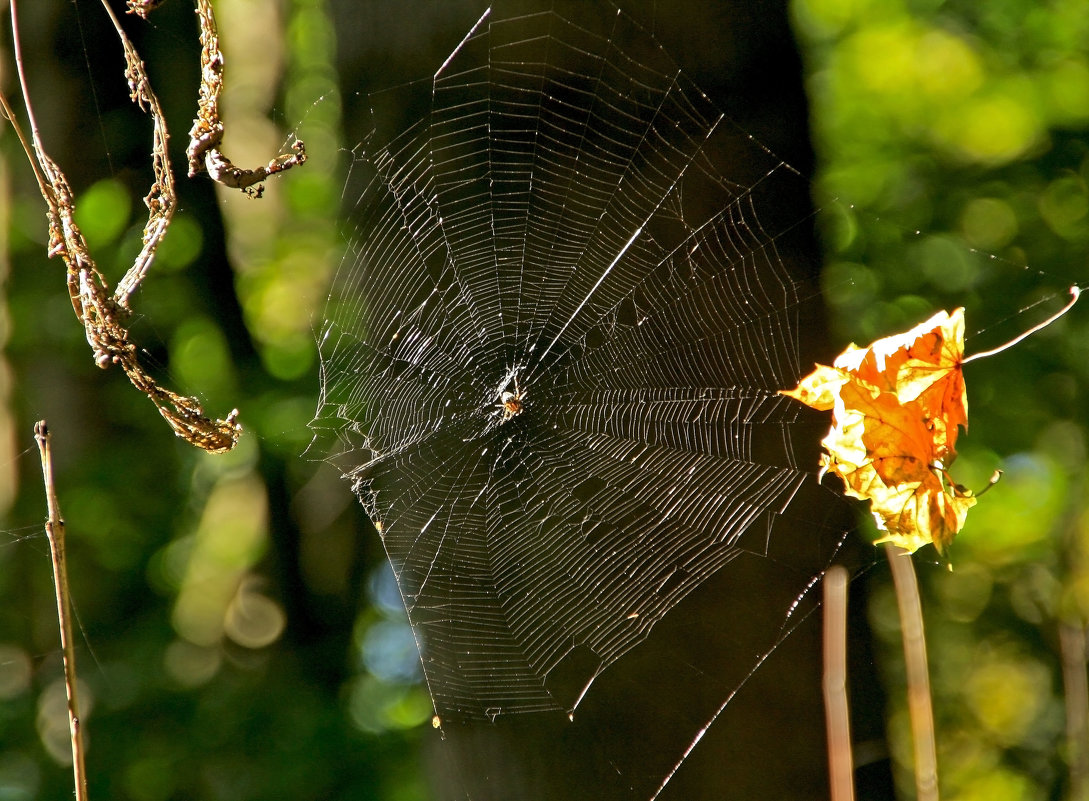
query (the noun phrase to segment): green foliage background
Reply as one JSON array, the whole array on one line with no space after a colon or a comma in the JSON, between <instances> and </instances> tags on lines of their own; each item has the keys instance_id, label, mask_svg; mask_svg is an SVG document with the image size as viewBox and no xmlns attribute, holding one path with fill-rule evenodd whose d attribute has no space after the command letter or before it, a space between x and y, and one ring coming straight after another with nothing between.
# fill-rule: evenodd
<instances>
[{"instance_id":1,"label":"green foliage background","mask_svg":"<svg viewBox=\"0 0 1089 801\"><path fill-rule=\"evenodd\" d=\"M40 524L44 509L30 424L44 416L54 432L61 504L69 523L73 593L82 626L80 659L87 688L92 797L154 801L172 798L428 798L419 744L431 712L427 697L403 659L404 625L383 575L380 544L333 470L302 458L318 382L313 320L339 256L338 212L345 155L331 13L322 0L218 0L216 7L228 60L226 151L239 163L259 163L274 154L297 124L313 158L304 170L271 183L262 201L218 194L204 181L180 180L181 208L152 276L135 300L134 335L168 386L200 397L220 417L237 404L248 433L234 455L210 458L175 440L150 404L117 375L97 372L70 308L59 264L46 261L43 207L9 130L4 130L2 226L7 253L0 405L0 801L67 797L70 783L48 556ZM988 349L1060 307L1067 287L1085 279L1089 220L1089 9L1083 1L795 0L791 8L807 69L820 174L814 186L828 259L822 288L840 341L862 341L907 328L939 308L968 307L969 351ZM1084 682L1084 628L1089 606L1085 464L1089 313L1080 308L1016 349L967 368L972 425L953 473L964 484L981 487L996 466L1006 470L1003 481L980 502L951 552L952 573L930 552L915 557L924 585L944 798L1036 799L1086 792L1076 768L1087 744L1068 742L1063 650ZM80 220L99 262L115 280L138 248L151 129L127 106L118 52L93 3L21 5L31 86L41 129L80 193ZM167 3L148 26L129 25L167 107L178 165L197 84L196 27L187 4ZM879 641L889 743L901 797L912 795L898 623L887 575L877 566L855 582ZM858 744L862 767L888 758L883 741ZM407 50L420 45L409 25L395 28ZM382 25L382 4L359 4ZM441 5L422 8L441 21Z\"/></svg>"},{"instance_id":2,"label":"green foliage background","mask_svg":"<svg viewBox=\"0 0 1089 801\"><path fill-rule=\"evenodd\" d=\"M990 349L1050 314L1067 301L1066 287L1086 282L1089 238L1089 7L1080 2L868 2L864 0L796 0L791 9L808 64L814 140L821 166L814 193L827 209L824 293L840 338L860 342L908 328L939 308L967 307L968 353ZM982 487L995 467L1005 471L1002 481L978 503L950 554L952 573L924 550L915 557L926 590L924 604L933 686L942 796L951 799L1085 798L1085 731L1068 740L1066 726L1084 712L1084 703L1063 682L1084 682L1086 597L1086 437L1089 316L1078 306L1067 317L1011 350L965 367L971 424L952 474L969 487ZM884 579L875 579L869 620L885 648L882 665L890 698L888 729L901 795L912 795L911 758L895 602ZM1071 664L1064 678L1063 653Z\"/></svg>"}]
</instances>

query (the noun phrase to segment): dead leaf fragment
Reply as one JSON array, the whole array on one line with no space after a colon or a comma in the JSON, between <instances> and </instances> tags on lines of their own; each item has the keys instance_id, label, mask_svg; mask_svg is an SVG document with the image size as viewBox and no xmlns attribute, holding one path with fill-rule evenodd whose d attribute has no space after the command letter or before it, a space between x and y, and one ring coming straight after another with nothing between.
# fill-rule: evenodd
<instances>
[{"instance_id":1,"label":"dead leaf fragment","mask_svg":"<svg viewBox=\"0 0 1089 801\"><path fill-rule=\"evenodd\" d=\"M961 426L967 426L967 397L961 367L963 359L963 308L951 313L941 312L906 333L878 340L865 349L851 344L830 366L820 365L793 390L781 392L816 409L833 411L833 426L823 441L822 475L828 471L842 478L847 495L871 502L871 510L883 538L911 552L931 542L942 552L963 526L968 510L977 500L966 491L947 480L946 471L955 458L955 442Z\"/></svg>"}]
</instances>

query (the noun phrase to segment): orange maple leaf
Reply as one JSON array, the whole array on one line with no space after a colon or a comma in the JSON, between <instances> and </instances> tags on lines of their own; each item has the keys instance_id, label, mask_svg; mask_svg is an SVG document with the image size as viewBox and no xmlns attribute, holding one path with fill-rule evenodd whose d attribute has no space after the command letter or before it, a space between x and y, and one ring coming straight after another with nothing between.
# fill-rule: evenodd
<instances>
[{"instance_id":1,"label":"orange maple leaf","mask_svg":"<svg viewBox=\"0 0 1089 801\"><path fill-rule=\"evenodd\" d=\"M889 541L911 552L930 542L941 552L962 528L969 508L977 502L973 495L947 480L946 470L956 457L955 445L960 426L967 426L967 397L962 373L964 320L962 308L950 314L943 311L908 332L876 341L865 349L851 344L830 366L820 365L793 390L781 392L814 408L833 410L833 427L822 442L821 474L832 472L843 480L847 495L869 501L876 523L885 534L880 541Z\"/></svg>"}]
</instances>

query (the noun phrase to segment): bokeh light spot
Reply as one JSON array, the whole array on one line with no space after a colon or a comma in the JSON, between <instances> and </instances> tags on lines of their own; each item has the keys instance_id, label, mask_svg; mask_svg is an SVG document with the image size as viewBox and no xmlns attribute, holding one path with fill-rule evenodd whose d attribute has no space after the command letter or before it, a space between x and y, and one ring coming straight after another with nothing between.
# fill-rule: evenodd
<instances>
[{"instance_id":1,"label":"bokeh light spot","mask_svg":"<svg viewBox=\"0 0 1089 801\"><path fill-rule=\"evenodd\" d=\"M210 680L218 671L222 661L221 655L218 649L196 645L186 640L178 639L169 645L164 654L164 666L168 675L180 685L189 688L200 686Z\"/></svg>"},{"instance_id":2,"label":"bokeh light spot","mask_svg":"<svg viewBox=\"0 0 1089 801\"><path fill-rule=\"evenodd\" d=\"M1043 123L1027 98L1008 93L995 92L988 95L967 100L963 103L945 108L936 118L932 128L940 143L962 158L992 165L1008 163L1026 152L1044 136Z\"/></svg>"},{"instance_id":3,"label":"bokeh light spot","mask_svg":"<svg viewBox=\"0 0 1089 801\"><path fill-rule=\"evenodd\" d=\"M1038 662L1025 658L1012 658L1007 653L981 657L971 675L965 677L964 688L968 703L986 731L1001 742L1011 744L1022 740L1050 695L1050 678L1046 668Z\"/></svg>"},{"instance_id":4,"label":"bokeh light spot","mask_svg":"<svg viewBox=\"0 0 1089 801\"><path fill-rule=\"evenodd\" d=\"M29 689L32 673L32 666L30 658L26 651L16 645L7 643L0 643L0 700L9 700L22 694Z\"/></svg>"},{"instance_id":5,"label":"bokeh light spot","mask_svg":"<svg viewBox=\"0 0 1089 801\"><path fill-rule=\"evenodd\" d=\"M416 685L399 685L386 683L372 675L362 675L353 681L349 694L348 713L353 724L362 731L377 734L392 730L414 728L430 720L434 710L426 691Z\"/></svg>"},{"instance_id":6,"label":"bokeh light spot","mask_svg":"<svg viewBox=\"0 0 1089 801\"><path fill-rule=\"evenodd\" d=\"M950 292L962 292L974 286L980 277L980 271L970 252L965 251L962 243L947 236L936 235L924 237L911 251L909 262L917 263L928 280L938 289Z\"/></svg>"},{"instance_id":7,"label":"bokeh light spot","mask_svg":"<svg viewBox=\"0 0 1089 801\"><path fill-rule=\"evenodd\" d=\"M1040 198L1039 209L1042 217L1048 226L1058 235L1068 239L1086 238L1089 233L1087 218L1089 211L1089 200L1085 183L1079 176L1065 176L1050 182Z\"/></svg>"},{"instance_id":8,"label":"bokeh light spot","mask_svg":"<svg viewBox=\"0 0 1089 801\"><path fill-rule=\"evenodd\" d=\"M1006 245L1017 235L1018 229L1017 216L1009 204L1000 199L983 197L971 200L964 208L960 220L961 231L971 246L987 250L996 250Z\"/></svg>"},{"instance_id":9,"label":"bokeh light spot","mask_svg":"<svg viewBox=\"0 0 1089 801\"><path fill-rule=\"evenodd\" d=\"M379 621L368 627L361 646L363 663L372 674L386 682L409 682L418 680L420 676L420 656L411 627L406 623L391 621Z\"/></svg>"},{"instance_id":10,"label":"bokeh light spot","mask_svg":"<svg viewBox=\"0 0 1089 801\"><path fill-rule=\"evenodd\" d=\"M224 622L224 632L231 640L244 647L254 649L266 647L277 640L281 636L286 624L286 617L280 605L257 590L258 579L251 577L242 582L236 595L227 610Z\"/></svg>"},{"instance_id":11,"label":"bokeh light spot","mask_svg":"<svg viewBox=\"0 0 1089 801\"><path fill-rule=\"evenodd\" d=\"M124 231L131 215L131 198L129 192L119 181L112 179L105 179L95 183L79 196L75 216L76 221L87 241L90 250L93 254L96 248L113 243Z\"/></svg>"}]
</instances>

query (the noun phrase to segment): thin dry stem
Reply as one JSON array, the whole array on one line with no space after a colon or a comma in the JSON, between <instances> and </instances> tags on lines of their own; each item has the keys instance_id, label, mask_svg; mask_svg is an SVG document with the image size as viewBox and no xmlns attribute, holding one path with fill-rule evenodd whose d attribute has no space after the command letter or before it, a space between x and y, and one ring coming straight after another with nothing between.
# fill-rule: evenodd
<instances>
[{"instance_id":1,"label":"thin dry stem","mask_svg":"<svg viewBox=\"0 0 1089 801\"><path fill-rule=\"evenodd\" d=\"M1067 745L1070 776L1070 789L1068 797L1074 801L1086 801L1089 797L1089 684L1086 673L1086 634L1084 625L1080 623L1061 623L1059 629L1062 659Z\"/></svg>"},{"instance_id":2,"label":"thin dry stem","mask_svg":"<svg viewBox=\"0 0 1089 801\"><path fill-rule=\"evenodd\" d=\"M907 679L908 703L915 757L916 801L939 801L935 734L921 604L913 560L907 551L890 543L886 543L886 552L892 571L901 623Z\"/></svg>"},{"instance_id":3,"label":"thin dry stem","mask_svg":"<svg viewBox=\"0 0 1089 801\"><path fill-rule=\"evenodd\" d=\"M150 214L143 230L142 249L114 291L114 301L124 309L129 309L129 299L147 274L159 245L166 234L176 206L176 198L173 175L167 150L168 134L165 118L158 99L151 87L144 64L132 43L123 30L117 17L107 2L103 0L103 5L111 20L124 49L126 64L125 75L130 89L130 99L151 117L153 125L152 163L154 180L144 202Z\"/></svg>"},{"instance_id":4,"label":"thin dry stem","mask_svg":"<svg viewBox=\"0 0 1089 801\"><path fill-rule=\"evenodd\" d=\"M1085 607L1077 600L1080 595L1078 588L1086 571L1086 552L1082 525L1085 518L1083 494L1079 490L1084 487L1085 471L1081 461L1068 467L1067 479L1073 490L1069 493L1064 513L1056 525L1056 532L1063 542L1064 582L1068 599L1062 604L1058 627L1061 654L1066 724L1066 760L1069 771L1069 788L1067 796L1072 801L1089 801L1089 679L1086 671L1087 645Z\"/></svg>"},{"instance_id":5,"label":"thin dry stem","mask_svg":"<svg viewBox=\"0 0 1089 801\"><path fill-rule=\"evenodd\" d=\"M847 569L837 565L829 569L823 579L824 598L823 603L823 644L824 662L823 691L826 713L826 726L828 746L831 801L853 801L854 796L852 751L847 690Z\"/></svg>"},{"instance_id":6,"label":"thin dry stem","mask_svg":"<svg viewBox=\"0 0 1089 801\"><path fill-rule=\"evenodd\" d=\"M187 150L190 177L205 171L216 181L230 188L236 188L259 198L262 190L257 185L268 177L305 163L307 157L302 140L296 140L292 146L293 153L282 155L255 169L237 168L219 148L224 135L224 126L219 115L218 101L223 83L224 58L220 49L216 24L210 0L196 0L196 11L200 25L201 55L201 81L198 114L190 131L190 144Z\"/></svg>"},{"instance_id":7,"label":"thin dry stem","mask_svg":"<svg viewBox=\"0 0 1089 801\"><path fill-rule=\"evenodd\" d=\"M55 489L49 431L45 421L40 421L34 425L35 438L40 451L48 514L45 528L50 547L57 607L70 728L76 801L87 801L88 797L83 742L77 691L77 676L71 618L71 609L65 546L65 525L61 515Z\"/></svg>"},{"instance_id":8,"label":"thin dry stem","mask_svg":"<svg viewBox=\"0 0 1089 801\"><path fill-rule=\"evenodd\" d=\"M223 452L232 449L241 431L235 409L224 419L209 419L195 398L179 395L159 385L142 367L126 326L131 295L144 279L168 227L176 200L167 149L168 134L161 107L150 86L144 65L106 1L102 0L125 50L127 78L132 99L153 118L153 185L145 201L150 215L144 230L143 249L111 295L107 280L98 269L75 220L74 196L63 172L46 153L33 114L23 64L17 18L17 3L11 0L12 24L17 71L31 130L30 140L23 134L6 99L0 101L19 138L33 167L46 205L49 233L49 257L60 256L65 263L68 289L76 318L82 323L98 367L119 364L135 387L147 395L178 436L210 452Z\"/></svg>"}]
</instances>

